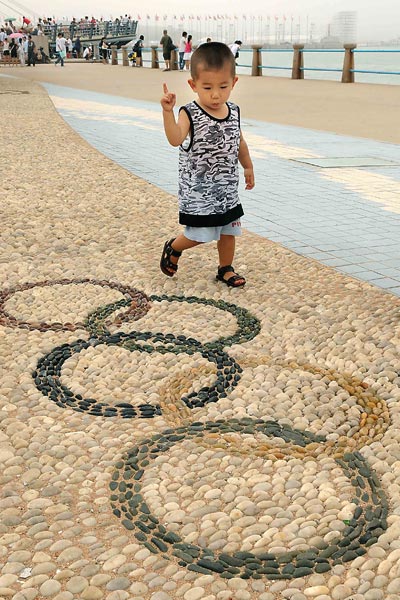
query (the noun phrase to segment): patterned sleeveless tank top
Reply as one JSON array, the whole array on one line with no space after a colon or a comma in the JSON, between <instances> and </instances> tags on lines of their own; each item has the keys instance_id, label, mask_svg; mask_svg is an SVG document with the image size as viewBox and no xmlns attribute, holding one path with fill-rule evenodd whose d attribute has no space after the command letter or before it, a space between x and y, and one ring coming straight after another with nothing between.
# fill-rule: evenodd
<instances>
[{"instance_id":1,"label":"patterned sleeveless tank top","mask_svg":"<svg viewBox=\"0 0 400 600\"><path fill-rule=\"evenodd\" d=\"M178 189L179 211L179 222L185 225L203 227L222 226L240 218L244 213L239 201L238 188L239 179L238 164L238 156L240 141L240 111L238 105L228 102L228 116L223 119L217 119L209 114L194 101L179 109L185 111L190 121L190 130L187 138L179 148L179 182Z\"/></svg>"}]
</instances>

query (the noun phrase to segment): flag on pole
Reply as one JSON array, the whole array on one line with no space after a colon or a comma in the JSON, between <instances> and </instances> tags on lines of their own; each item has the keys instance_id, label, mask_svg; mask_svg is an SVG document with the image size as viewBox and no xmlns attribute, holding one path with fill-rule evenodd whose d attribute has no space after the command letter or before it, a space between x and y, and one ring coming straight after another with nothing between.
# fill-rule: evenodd
<instances>
[{"instance_id":1,"label":"flag on pole","mask_svg":"<svg viewBox=\"0 0 400 600\"><path fill-rule=\"evenodd\" d=\"M141 18L141 17L138 13L137 18L140 22Z\"/></svg>"}]
</instances>

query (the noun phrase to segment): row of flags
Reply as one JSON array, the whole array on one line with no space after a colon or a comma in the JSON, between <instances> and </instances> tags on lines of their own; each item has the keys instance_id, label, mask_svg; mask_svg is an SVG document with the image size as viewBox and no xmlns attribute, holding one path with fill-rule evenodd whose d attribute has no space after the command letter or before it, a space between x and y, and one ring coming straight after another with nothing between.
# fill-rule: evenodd
<instances>
[{"instance_id":1,"label":"row of flags","mask_svg":"<svg viewBox=\"0 0 400 600\"><path fill-rule=\"evenodd\" d=\"M245 21L247 20L261 20L265 18L262 16L249 16L244 14L240 16L236 15L203 15L205 16L195 15L191 14L186 16L184 14L180 15L172 15L173 20L185 21L186 19L191 20L215 20L213 21L222 20L236 20L241 19ZM153 20L157 21L164 20L164 21L168 20L169 16L165 14L161 16L157 14L152 18L148 13L143 19L149 20L153 18ZM269 16L265 17L267 21L276 20L274 21L279 21L281 17L277 16L272 17ZM142 15L137 14L137 20L142 20ZM282 20L287 22L287 17L283 14ZM289 20L294 21L294 16L291 16Z\"/></svg>"}]
</instances>

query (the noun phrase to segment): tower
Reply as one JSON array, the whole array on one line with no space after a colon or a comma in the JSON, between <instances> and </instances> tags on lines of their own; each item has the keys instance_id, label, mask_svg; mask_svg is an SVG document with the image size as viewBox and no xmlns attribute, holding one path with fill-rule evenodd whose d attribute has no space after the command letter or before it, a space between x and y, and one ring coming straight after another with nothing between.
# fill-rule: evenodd
<instances>
[{"instance_id":1,"label":"tower","mask_svg":"<svg viewBox=\"0 0 400 600\"><path fill-rule=\"evenodd\" d=\"M357 40L357 11L341 11L334 15L331 27L331 35L338 39L342 43L355 43Z\"/></svg>"}]
</instances>

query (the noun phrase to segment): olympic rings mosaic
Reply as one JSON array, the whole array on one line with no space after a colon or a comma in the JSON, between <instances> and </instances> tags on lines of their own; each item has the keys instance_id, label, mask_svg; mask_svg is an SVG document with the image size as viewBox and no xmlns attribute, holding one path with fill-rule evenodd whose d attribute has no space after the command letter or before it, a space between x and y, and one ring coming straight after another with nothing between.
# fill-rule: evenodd
<instances>
[{"instance_id":1,"label":"olympic rings mosaic","mask_svg":"<svg viewBox=\"0 0 400 600\"><path fill-rule=\"evenodd\" d=\"M36 387L60 408L68 408L97 417L152 418L162 415L165 403L135 405L128 402L109 404L76 394L62 382L62 367L68 359L91 347L99 349L111 346L120 346L130 352L199 355L211 364L214 380L211 384L173 398L179 409L184 408L180 426L153 435L134 447L116 464L110 485L112 510L128 531L153 554L159 554L193 571L206 574L217 573L224 578L239 577L244 578L290 579L329 571L334 565L350 561L366 553L366 548L374 544L387 527L388 501L377 477L357 450L382 435L391 422L385 402L377 397L367 385L353 377L311 364L298 364L293 361L276 361L264 355L243 359L240 364L227 353L226 347L247 342L257 336L261 329L260 321L247 310L231 303L206 298L160 295L148 296L139 290L113 282L89 279L64 279L25 284L0 292L0 325L44 332L86 330L89 337L58 346L39 360L32 374ZM142 493L143 479L146 470L158 456L168 451L187 439L206 448L223 450L228 454L249 454L271 460L288 458L295 450L296 456L317 458L323 453L333 458L350 482L354 493L351 501L356 507L339 540L299 552L273 553L239 552L225 553L187 543L176 531L168 530L152 513ZM272 420L246 418L199 422L188 422L191 410L229 397L230 393L240 382L243 369L262 365L303 370L327 380L336 382L355 399L360 408L360 423L352 437L340 436L334 441L307 431L294 429ZM12 316L4 306L13 294L36 288L79 284L90 284L116 290L122 294L121 299L95 309L84 321L75 323L31 322ZM237 328L234 334L203 343L191 337L150 331L111 332L110 327L138 320L149 312L154 304L163 301L209 306L230 313L236 318ZM258 433L271 438L281 438L285 443L276 448L273 443L244 450L236 436ZM378 420L380 425L375 438L370 434ZM235 432L236 442L226 437Z\"/></svg>"}]
</instances>

